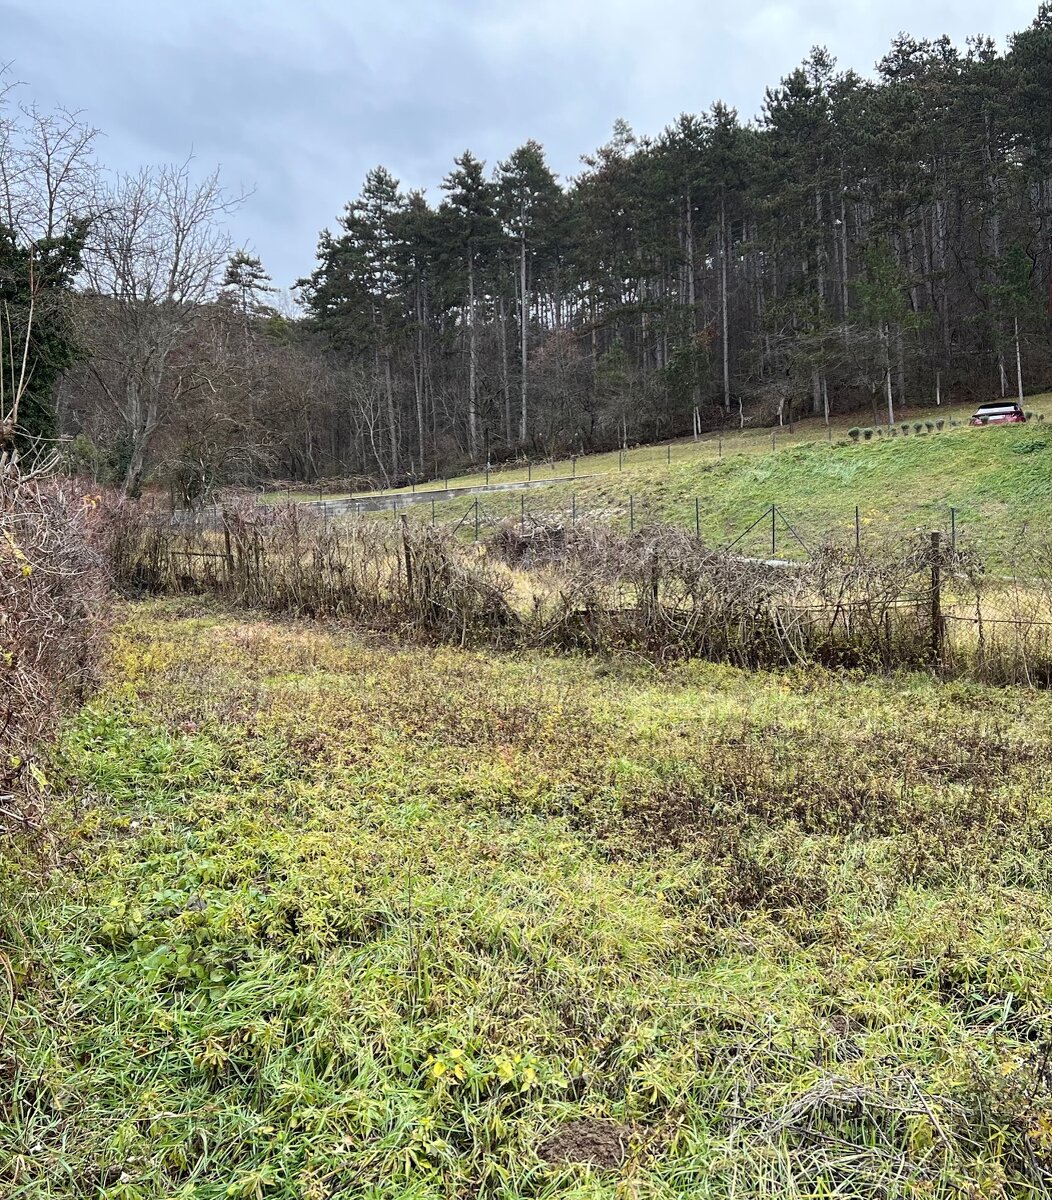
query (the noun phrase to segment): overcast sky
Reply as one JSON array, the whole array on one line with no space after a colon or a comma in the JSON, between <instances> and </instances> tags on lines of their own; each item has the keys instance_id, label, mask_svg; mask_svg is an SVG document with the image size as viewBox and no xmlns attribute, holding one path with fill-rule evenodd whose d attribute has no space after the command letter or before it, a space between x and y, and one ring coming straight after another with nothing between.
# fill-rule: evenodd
<instances>
[{"instance_id":1,"label":"overcast sky","mask_svg":"<svg viewBox=\"0 0 1052 1200\"><path fill-rule=\"evenodd\" d=\"M883 0L344 0L0 0L0 62L10 62L27 99L77 108L106 135L99 156L115 169L183 159L192 151L202 171L220 163L227 184L254 189L233 223L233 235L261 256L278 284L285 286L311 269L318 231L334 221L371 166L383 162L408 188L421 187L434 199L455 155L468 147L491 166L530 136L544 143L554 169L567 176L578 171L580 156L606 141L615 118L625 117L638 133L657 133L681 111L703 111L718 97L752 118L761 108L764 90L797 65L815 43L829 46L841 65L868 73L900 29L918 36L989 34L1003 44L1008 34L1032 23L1038 0Z\"/></svg>"}]
</instances>

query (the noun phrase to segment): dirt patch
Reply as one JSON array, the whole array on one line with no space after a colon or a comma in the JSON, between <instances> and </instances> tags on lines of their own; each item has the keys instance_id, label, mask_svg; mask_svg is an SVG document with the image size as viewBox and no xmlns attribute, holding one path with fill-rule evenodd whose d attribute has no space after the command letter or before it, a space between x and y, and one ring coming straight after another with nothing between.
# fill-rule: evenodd
<instances>
[{"instance_id":1,"label":"dirt patch","mask_svg":"<svg viewBox=\"0 0 1052 1200\"><path fill-rule=\"evenodd\" d=\"M542 1144L538 1151L540 1158L553 1166L579 1163L610 1169L618 1168L625 1161L630 1135L628 1127L610 1119L582 1118L568 1123Z\"/></svg>"}]
</instances>

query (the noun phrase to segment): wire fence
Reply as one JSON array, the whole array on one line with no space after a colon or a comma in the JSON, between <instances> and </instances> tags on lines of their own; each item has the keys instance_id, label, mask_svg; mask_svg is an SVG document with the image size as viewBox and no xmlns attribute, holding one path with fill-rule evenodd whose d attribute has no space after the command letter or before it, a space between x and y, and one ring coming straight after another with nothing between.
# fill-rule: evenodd
<instances>
[{"instance_id":1,"label":"wire fence","mask_svg":"<svg viewBox=\"0 0 1052 1200\"><path fill-rule=\"evenodd\" d=\"M766 453L792 446L851 441L860 445L907 437L925 437L967 424L962 416L945 415L921 420L904 419L891 427L877 423L861 429L853 425L849 428L840 421L818 426L808 421L760 429L729 430L671 442L618 448L609 451L537 460L523 458L501 463L489 463L474 472L453 478L417 476L391 487L358 493L341 486L337 481L319 481L313 485L289 483L262 488L258 497L266 502L348 499L367 501L380 497L429 493L457 492L466 488L521 483L559 483L630 471L636 468L695 464L708 465L736 455Z\"/></svg>"},{"instance_id":2,"label":"wire fence","mask_svg":"<svg viewBox=\"0 0 1052 1200\"><path fill-rule=\"evenodd\" d=\"M311 504L324 518L401 516L451 528L458 537L478 541L497 528L513 523L523 526L552 525L573 528L582 523L602 523L629 535L652 523L685 528L714 548L759 554L771 559L795 560L809 557L816 549L831 542L863 552L868 541L875 544L902 535L899 529L876 532L867 528L868 519L858 504L834 514L825 509L820 517L790 515L781 504L767 504L740 522L721 522L706 509L700 496L672 505L666 502L651 506L632 493L612 497L600 508L584 506L575 491L557 505L539 506L531 501L526 490L519 490L517 504L511 492L452 496L420 494L373 499L333 500ZM955 554L963 531L960 511L954 506L935 512L928 511L926 529L938 528Z\"/></svg>"}]
</instances>

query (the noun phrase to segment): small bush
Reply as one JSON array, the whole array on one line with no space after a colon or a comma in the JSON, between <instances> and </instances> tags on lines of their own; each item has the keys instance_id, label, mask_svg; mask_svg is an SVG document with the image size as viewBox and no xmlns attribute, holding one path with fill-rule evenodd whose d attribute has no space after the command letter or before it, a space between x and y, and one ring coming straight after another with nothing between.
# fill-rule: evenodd
<instances>
[{"instance_id":1,"label":"small bush","mask_svg":"<svg viewBox=\"0 0 1052 1200\"><path fill-rule=\"evenodd\" d=\"M943 431L945 424L945 419L940 418L935 421L937 431Z\"/></svg>"},{"instance_id":2,"label":"small bush","mask_svg":"<svg viewBox=\"0 0 1052 1200\"><path fill-rule=\"evenodd\" d=\"M848 430L848 435L852 441L858 442L861 432L860 427L853 427Z\"/></svg>"},{"instance_id":3,"label":"small bush","mask_svg":"<svg viewBox=\"0 0 1052 1200\"><path fill-rule=\"evenodd\" d=\"M920 435L925 432L925 423L921 421L915 421L913 424L913 428L916 435Z\"/></svg>"},{"instance_id":4,"label":"small bush","mask_svg":"<svg viewBox=\"0 0 1052 1200\"><path fill-rule=\"evenodd\" d=\"M862 430L862 434L864 438L867 442L871 440L873 436L874 431L871 427L867 427Z\"/></svg>"}]
</instances>

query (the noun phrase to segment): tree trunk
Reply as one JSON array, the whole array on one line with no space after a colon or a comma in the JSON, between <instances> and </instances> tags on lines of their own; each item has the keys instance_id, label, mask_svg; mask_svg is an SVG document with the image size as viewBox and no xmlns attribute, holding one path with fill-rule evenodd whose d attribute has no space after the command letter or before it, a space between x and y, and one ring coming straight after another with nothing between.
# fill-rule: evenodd
<instances>
[{"instance_id":1,"label":"tree trunk","mask_svg":"<svg viewBox=\"0 0 1052 1200\"><path fill-rule=\"evenodd\" d=\"M511 402L509 382L509 370L505 297L502 292L499 302L499 317L501 352L500 366L501 370L501 386L504 418L505 440L510 445L512 441L512 423Z\"/></svg>"},{"instance_id":2,"label":"tree trunk","mask_svg":"<svg viewBox=\"0 0 1052 1200\"><path fill-rule=\"evenodd\" d=\"M390 446L392 475L396 477L399 472L399 456L397 430L397 423L394 403L390 351L385 349L384 356L385 384L385 392Z\"/></svg>"},{"instance_id":3,"label":"tree trunk","mask_svg":"<svg viewBox=\"0 0 1052 1200\"><path fill-rule=\"evenodd\" d=\"M519 273L520 301L520 338L521 402L519 428L519 439L524 445L527 441L528 425L528 317L527 290L527 262L525 229L520 240L520 269Z\"/></svg>"},{"instance_id":4,"label":"tree trunk","mask_svg":"<svg viewBox=\"0 0 1052 1200\"><path fill-rule=\"evenodd\" d=\"M881 337L883 352L885 398L887 406L889 428L895 425L895 421L890 354L890 335L889 328L885 324Z\"/></svg>"},{"instance_id":5,"label":"tree trunk","mask_svg":"<svg viewBox=\"0 0 1052 1200\"><path fill-rule=\"evenodd\" d=\"M472 459L476 459L478 454L477 407L477 350L475 316L474 258L473 251L469 249L469 269L468 273L469 293L468 317L469 353L468 424L469 452Z\"/></svg>"},{"instance_id":6,"label":"tree trunk","mask_svg":"<svg viewBox=\"0 0 1052 1200\"><path fill-rule=\"evenodd\" d=\"M1021 345L1019 331L1019 321L1017 316L1014 320L1014 333L1017 375L1018 398L1021 407L1023 404L1024 398L1021 356Z\"/></svg>"},{"instance_id":7,"label":"tree trunk","mask_svg":"<svg viewBox=\"0 0 1052 1200\"><path fill-rule=\"evenodd\" d=\"M730 411L730 381L728 335L727 286L727 259L728 255L725 204L725 200L721 193L720 206L721 280L722 344L723 376L723 404L725 412Z\"/></svg>"}]
</instances>

